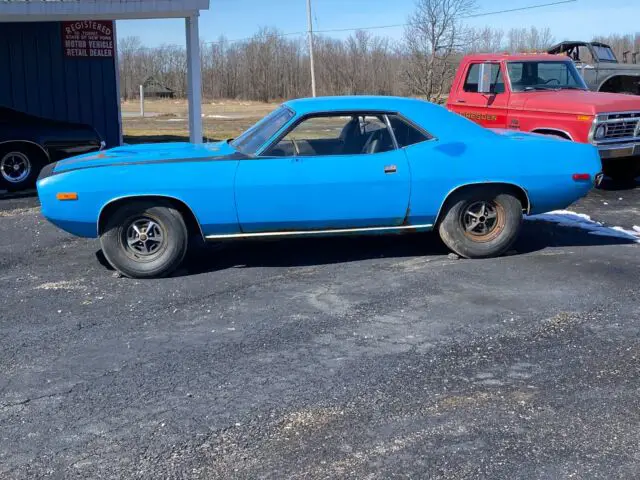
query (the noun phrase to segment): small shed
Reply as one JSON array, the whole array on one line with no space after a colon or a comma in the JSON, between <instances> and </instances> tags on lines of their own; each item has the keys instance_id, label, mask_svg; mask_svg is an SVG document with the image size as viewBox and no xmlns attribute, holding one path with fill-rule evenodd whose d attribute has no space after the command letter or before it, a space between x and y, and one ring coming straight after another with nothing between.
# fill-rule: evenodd
<instances>
[{"instance_id":1,"label":"small shed","mask_svg":"<svg viewBox=\"0 0 640 480\"><path fill-rule=\"evenodd\" d=\"M154 77L150 76L144 80L143 84L144 94L145 98L174 98L175 94L174 90L163 84Z\"/></svg>"}]
</instances>

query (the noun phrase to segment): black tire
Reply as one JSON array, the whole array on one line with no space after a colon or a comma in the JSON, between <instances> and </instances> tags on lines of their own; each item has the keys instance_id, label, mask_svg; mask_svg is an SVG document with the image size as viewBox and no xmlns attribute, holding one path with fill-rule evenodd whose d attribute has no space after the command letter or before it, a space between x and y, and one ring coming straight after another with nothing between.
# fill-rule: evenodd
<instances>
[{"instance_id":1,"label":"black tire","mask_svg":"<svg viewBox=\"0 0 640 480\"><path fill-rule=\"evenodd\" d=\"M16 144L14 145L6 145L0 146L0 189L12 191L18 191L33 187L42 168L46 164L47 158L45 154L35 146L28 144ZM17 166L16 170L12 169Z\"/></svg>"},{"instance_id":2,"label":"black tire","mask_svg":"<svg viewBox=\"0 0 640 480\"><path fill-rule=\"evenodd\" d=\"M157 201L139 200L123 204L108 212L100 240L104 255L108 262L125 277L141 279L163 277L170 274L182 263L188 248L188 231L183 218L179 211L168 201Z\"/></svg>"},{"instance_id":3,"label":"black tire","mask_svg":"<svg viewBox=\"0 0 640 480\"><path fill-rule=\"evenodd\" d=\"M516 239L519 233L522 221L522 205L518 198L509 192L491 187L472 187L457 193L446 204L442 219L438 225L439 234L445 245L457 254L466 258L485 258L498 256L506 252Z\"/></svg>"}]
</instances>

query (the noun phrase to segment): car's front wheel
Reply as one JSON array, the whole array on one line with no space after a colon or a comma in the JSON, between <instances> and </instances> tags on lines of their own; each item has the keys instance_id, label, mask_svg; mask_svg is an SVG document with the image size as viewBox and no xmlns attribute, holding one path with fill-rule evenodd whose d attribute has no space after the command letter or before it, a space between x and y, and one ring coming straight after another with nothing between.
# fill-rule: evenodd
<instances>
[{"instance_id":1,"label":"car's front wheel","mask_svg":"<svg viewBox=\"0 0 640 480\"><path fill-rule=\"evenodd\" d=\"M167 276L181 264L187 251L188 241L188 231L181 213L168 202L145 201L141 200L124 203L108 211L100 237L100 241L105 258L117 270L125 276L132 278L154 278Z\"/></svg>"},{"instance_id":2,"label":"car's front wheel","mask_svg":"<svg viewBox=\"0 0 640 480\"><path fill-rule=\"evenodd\" d=\"M506 252L518 236L522 220L522 205L518 198L512 194L492 187L475 187L456 193L454 198L450 199L445 207L444 216L438 226L439 233L444 243L452 250L459 255L466 258L484 258L498 256Z\"/></svg>"}]
</instances>

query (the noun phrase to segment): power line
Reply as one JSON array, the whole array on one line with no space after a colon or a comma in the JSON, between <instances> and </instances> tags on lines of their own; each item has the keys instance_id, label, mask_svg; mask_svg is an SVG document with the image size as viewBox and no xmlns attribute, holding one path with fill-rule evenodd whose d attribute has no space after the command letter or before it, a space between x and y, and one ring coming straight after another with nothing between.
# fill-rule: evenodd
<instances>
[{"instance_id":1,"label":"power line","mask_svg":"<svg viewBox=\"0 0 640 480\"><path fill-rule=\"evenodd\" d=\"M466 15L461 18L476 18L506 13L510 13L519 11L523 11L577 2L579 0L562 0L553 2L509 9ZM340 28L332 29L316 30L315 33L333 33L358 30L369 30L395 28L413 25L410 21L409 23L394 24L374 26L364 27L358 27ZM292 35L306 33L304 32L292 32L284 35Z\"/></svg>"},{"instance_id":2,"label":"power line","mask_svg":"<svg viewBox=\"0 0 640 480\"><path fill-rule=\"evenodd\" d=\"M477 18L515 12L544 8L578 2L578 0L561 0L552 2L543 3L520 7L466 15L461 18ZM405 23L383 25L360 27L354 27L318 30L314 30L314 34L333 33L362 30L376 30L403 27L413 25L412 21ZM255 36L236 39L228 39L215 41L201 42L206 45L213 45L226 43L232 44L245 42L253 39ZM308 31L299 31L295 32L277 33L273 36L279 37L298 36L308 35ZM181 46L176 44L166 44L162 46ZM150 47L143 47L146 49Z\"/></svg>"}]
</instances>

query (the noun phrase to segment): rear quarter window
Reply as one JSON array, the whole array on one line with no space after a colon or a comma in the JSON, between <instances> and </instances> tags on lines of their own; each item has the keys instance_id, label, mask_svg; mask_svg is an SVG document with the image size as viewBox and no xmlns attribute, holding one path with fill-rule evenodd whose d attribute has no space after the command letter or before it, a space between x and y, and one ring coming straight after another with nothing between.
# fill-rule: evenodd
<instances>
[{"instance_id":1,"label":"rear quarter window","mask_svg":"<svg viewBox=\"0 0 640 480\"><path fill-rule=\"evenodd\" d=\"M401 117L397 115L388 115L389 121L392 128L398 144L400 148L408 146L429 140L433 138L431 135L418 129L406 121Z\"/></svg>"}]
</instances>

